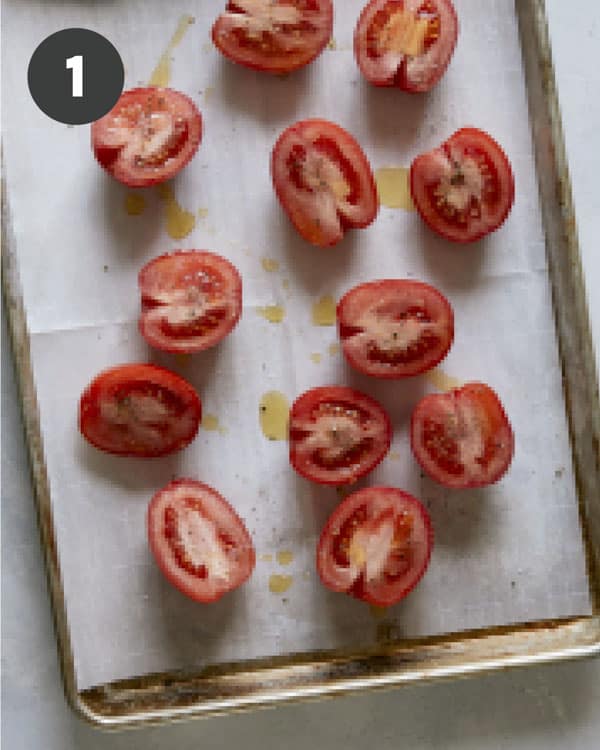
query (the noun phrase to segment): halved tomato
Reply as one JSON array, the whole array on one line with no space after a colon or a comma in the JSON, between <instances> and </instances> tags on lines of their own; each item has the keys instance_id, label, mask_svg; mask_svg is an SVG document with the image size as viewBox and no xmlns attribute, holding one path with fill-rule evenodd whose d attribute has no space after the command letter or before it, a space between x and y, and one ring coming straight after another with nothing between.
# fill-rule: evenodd
<instances>
[{"instance_id":1,"label":"halved tomato","mask_svg":"<svg viewBox=\"0 0 600 750\"><path fill-rule=\"evenodd\" d=\"M163 182L172 178L189 162L198 149L202 136L202 119L199 111L191 99L183 93L167 88L148 87L129 90L123 93L111 111L92 124L91 133L93 150L100 165L119 181L131 187L143 187Z\"/></svg>"},{"instance_id":2,"label":"halved tomato","mask_svg":"<svg viewBox=\"0 0 600 750\"><path fill-rule=\"evenodd\" d=\"M101 450L122 456L155 457L166 455L183 448L191 442L198 430L201 417L201 402L194 388L180 376L164 368L146 364L127 364L103 371L90 383L81 396L79 408L79 425L81 433L93 445Z\"/></svg>"},{"instance_id":3,"label":"halved tomato","mask_svg":"<svg viewBox=\"0 0 600 750\"><path fill-rule=\"evenodd\" d=\"M295 470L307 479L323 484L336 485L350 484L371 471L381 462L389 450L391 441L391 426L389 418L382 406L369 396L347 387L337 386L326 386L311 389L300 396L291 407L289 430L289 455L291 464Z\"/></svg>"},{"instance_id":4,"label":"halved tomato","mask_svg":"<svg viewBox=\"0 0 600 750\"><path fill-rule=\"evenodd\" d=\"M424 92L429 90L440 80L447 68L455 48L458 32L458 22L455 10L450 0L371 0L363 10L356 27L354 37L354 54L361 71L370 82L378 86L395 86L410 92Z\"/></svg>"},{"instance_id":5,"label":"halved tomato","mask_svg":"<svg viewBox=\"0 0 600 750\"><path fill-rule=\"evenodd\" d=\"M438 290L428 284L398 278L365 283L353 288L342 297L337 308L338 327L344 354L352 366L368 375L384 378L400 378L420 374L436 366L448 353L454 337L454 316L450 304Z\"/></svg>"},{"instance_id":6,"label":"halved tomato","mask_svg":"<svg viewBox=\"0 0 600 750\"><path fill-rule=\"evenodd\" d=\"M272 152L271 171L276 193L284 209L300 234L309 242L322 247L336 245L343 237L346 229L354 227L361 228L368 226L376 217L378 210L378 197L370 164L360 146L349 133L334 123L318 119L299 121L286 129L278 139Z\"/></svg>"},{"instance_id":7,"label":"halved tomato","mask_svg":"<svg viewBox=\"0 0 600 750\"><path fill-rule=\"evenodd\" d=\"M225 258L207 251L189 250L165 254L151 261L140 271L139 282L142 298L142 314L139 322L140 332L151 345L165 351L177 353L195 353L213 346L230 333L240 318L242 307L242 282L238 270Z\"/></svg>"},{"instance_id":8,"label":"halved tomato","mask_svg":"<svg viewBox=\"0 0 600 750\"><path fill-rule=\"evenodd\" d=\"M250 68L273 73L285 73L305 66L320 54L331 37L333 25L333 8L331 0L230 0L224 13L220 15L213 26L212 33L213 42L222 54L236 62Z\"/></svg>"},{"instance_id":9,"label":"halved tomato","mask_svg":"<svg viewBox=\"0 0 600 750\"><path fill-rule=\"evenodd\" d=\"M386 607L395 604L407 595L421 579L429 564L433 543L433 533L430 518L425 508L415 497L399 489L388 487L371 487L352 493L333 512L321 534L317 550L317 569L323 584L334 591L343 592L374 605Z\"/></svg>"},{"instance_id":10,"label":"halved tomato","mask_svg":"<svg viewBox=\"0 0 600 750\"><path fill-rule=\"evenodd\" d=\"M242 585L250 576L255 566L255 550L250 536L242 520L227 501L215 490L207 485L191 479L180 479L170 483L153 497L148 507L147 522L149 544L158 565L168 580L183 593L195 601L206 603L216 601L226 593Z\"/></svg>"},{"instance_id":11,"label":"halved tomato","mask_svg":"<svg viewBox=\"0 0 600 750\"><path fill-rule=\"evenodd\" d=\"M509 468L514 452L514 437L512 428L504 409L496 393L487 385L479 383L470 383L446 393L428 395L418 403L413 413L411 423L411 448L418 462L433 479L443 485L452 488L470 488L486 486L499 480Z\"/></svg>"},{"instance_id":12,"label":"halved tomato","mask_svg":"<svg viewBox=\"0 0 600 750\"><path fill-rule=\"evenodd\" d=\"M499 144L483 131L473 128L463 128L455 133L438 148L417 157L411 165L410 178L411 193L416 207L424 221L436 232L447 239L456 242L473 242L496 230L506 220L514 201L514 179L510 162Z\"/></svg>"}]
</instances>

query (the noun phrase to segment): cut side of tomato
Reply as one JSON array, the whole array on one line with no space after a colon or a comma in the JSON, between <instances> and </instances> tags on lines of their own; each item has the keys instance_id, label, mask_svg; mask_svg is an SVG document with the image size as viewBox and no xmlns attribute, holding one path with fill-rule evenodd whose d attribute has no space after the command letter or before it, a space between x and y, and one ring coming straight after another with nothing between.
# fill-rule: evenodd
<instances>
[{"instance_id":1,"label":"cut side of tomato","mask_svg":"<svg viewBox=\"0 0 600 750\"><path fill-rule=\"evenodd\" d=\"M131 187L143 187L161 183L174 177L191 159L198 149L202 136L202 119L199 111L191 99L183 93L168 88L148 87L129 90L123 93L111 111L92 124L91 133L93 150L97 160L115 179Z\"/></svg>"},{"instance_id":2,"label":"cut side of tomato","mask_svg":"<svg viewBox=\"0 0 600 750\"><path fill-rule=\"evenodd\" d=\"M216 601L226 593L242 585L250 576L255 566L255 550L250 536L242 520L227 501L215 490L207 485L191 479L180 479L170 483L153 497L148 507L147 522L149 544L159 567L168 580L185 595L196 601L204 603Z\"/></svg>"},{"instance_id":3,"label":"cut side of tomato","mask_svg":"<svg viewBox=\"0 0 600 750\"><path fill-rule=\"evenodd\" d=\"M425 397L419 402L413 413L411 423L411 448L417 460L427 474L442 485L452 488L472 488L486 486L499 480L509 468L514 452L514 434L506 413L496 393L484 383L469 383L462 387L442 394L432 394Z\"/></svg>"},{"instance_id":4,"label":"cut side of tomato","mask_svg":"<svg viewBox=\"0 0 600 750\"><path fill-rule=\"evenodd\" d=\"M364 228L374 221L378 211L378 199L371 167L361 147L349 133L337 125L328 121L315 119L301 121L291 126L282 133L273 149L271 170L275 191L285 211L302 237L312 244L323 247L332 246L341 241L347 228Z\"/></svg>"},{"instance_id":5,"label":"cut side of tomato","mask_svg":"<svg viewBox=\"0 0 600 750\"><path fill-rule=\"evenodd\" d=\"M371 0L363 10L356 27L354 37L354 54L361 71L368 81L378 86L395 86L408 92L427 92L441 79L447 68L455 49L458 33L458 22L454 6L450 0Z\"/></svg>"},{"instance_id":6,"label":"cut side of tomato","mask_svg":"<svg viewBox=\"0 0 600 750\"><path fill-rule=\"evenodd\" d=\"M399 378L417 375L435 367L448 353L454 337L454 318L452 308L444 296L435 288L427 284L415 281L399 279L389 279L365 283L353 288L342 297L337 308L338 328L344 354L351 365L365 374L383 378Z\"/></svg>"},{"instance_id":7,"label":"cut side of tomato","mask_svg":"<svg viewBox=\"0 0 600 750\"><path fill-rule=\"evenodd\" d=\"M152 260L140 271L139 282L142 298L142 314L139 322L140 332L151 345L165 351L177 353L195 353L213 346L230 333L239 320L242 308L242 282L238 271L229 261L218 255L207 251L189 250L169 253Z\"/></svg>"},{"instance_id":8,"label":"cut side of tomato","mask_svg":"<svg viewBox=\"0 0 600 750\"><path fill-rule=\"evenodd\" d=\"M399 489L390 487L372 487L353 492L334 511L323 530L317 547L317 569L323 584L334 591L343 592L374 605L385 607L393 605L408 595L421 579L429 564L433 543L433 533L430 518L424 506L413 496Z\"/></svg>"},{"instance_id":9,"label":"cut side of tomato","mask_svg":"<svg viewBox=\"0 0 600 750\"><path fill-rule=\"evenodd\" d=\"M212 30L213 43L221 53L235 62L250 68L271 73L286 73L307 65L321 53L331 37L333 25L333 8L331 0L231 0L222 14L217 18Z\"/></svg>"},{"instance_id":10,"label":"cut side of tomato","mask_svg":"<svg viewBox=\"0 0 600 750\"><path fill-rule=\"evenodd\" d=\"M411 165L410 182L412 198L422 218L432 230L453 242L473 242L498 229L508 216L514 202L514 179L510 162L499 144L483 131L473 128L463 128L455 133L437 149L417 157Z\"/></svg>"},{"instance_id":11,"label":"cut side of tomato","mask_svg":"<svg viewBox=\"0 0 600 750\"><path fill-rule=\"evenodd\" d=\"M177 374L158 366L143 364L130 364L116 367L102 372L90 383L81 396L79 410L79 425L81 433L93 445L101 450L122 456L155 457L166 455L181 449L188 445L197 433L201 417L201 402L194 388Z\"/></svg>"},{"instance_id":12,"label":"cut side of tomato","mask_svg":"<svg viewBox=\"0 0 600 750\"><path fill-rule=\"evenodd\" d=\"M381 405L369 396L347 387L335 386L312 388L297 399L291 409L289 431L290 462L294 469L304 477L315 482L332 485L350 484L371 471L381 462L389 450L391 441L391 426L389 418Z\"/></svg>"}]
</instances>

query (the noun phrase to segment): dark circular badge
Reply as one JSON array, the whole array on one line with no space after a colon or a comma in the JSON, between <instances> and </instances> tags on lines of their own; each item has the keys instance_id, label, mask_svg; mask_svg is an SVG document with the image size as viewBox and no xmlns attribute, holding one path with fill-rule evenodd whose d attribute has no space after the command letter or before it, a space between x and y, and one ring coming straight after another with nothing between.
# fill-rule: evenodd
<instances>
[{"instance_id":1,"label":"dark circular badge","mask_svg":"<svg viewBox=\"0 0 600 750\"><path fill-rule=\"evenodd\" d=\"M117 101L123 89L124 81L124 69L120 55L111 42L99 33L84 28L71 28L59 31L47 37L37 48L31 58L28 69L28 84L31 95L39 108L52 119L67 124L83 124L93 122L107 113Z\"/></svg>"}]
</instances>

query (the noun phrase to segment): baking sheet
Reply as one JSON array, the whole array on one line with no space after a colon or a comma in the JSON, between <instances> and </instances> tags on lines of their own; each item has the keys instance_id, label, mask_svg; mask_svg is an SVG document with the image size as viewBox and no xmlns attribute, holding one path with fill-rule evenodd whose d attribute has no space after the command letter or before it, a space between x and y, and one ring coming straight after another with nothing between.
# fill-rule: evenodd
<instances>
[{"instance_id":1,"label":"baking sheet","mask_svg":"<svg viewBox=\"0 0 600 750\"><path fill-rule=\"evenodd\" d=\"M352 28L362 2L336 3L335 42L312 67L282 79L266 78L226 63L208 44L208 31L219 4L171 3L168 20L160 3L123 2L68 10L52 5L6 3L5 23L19 22L19 38L6 41L4 143L8 190L32 343L32 352L79 689L128 675L285 653L374 643L379 637L425 635L490 625L591 613L570 457L516 25L511 2L456 2L463 33L444 83L425 98L372 89L361 80L351 54ZM313 568L314 547L320 528L339 499L335 491L310 485L288 469L286 444L264 440L258 425L258 404L265 391L281 390L291 399L308 387L328 383L351 383L381 400L392 416L396 435L391 454L368 481L396 484L421 497L432 513L437 541L429 573L411 596L382 617L364 605L321 588ZM324 116L349 129L363 145L374 167L404 165L466 123L489 129L505 147L515 167L517 202L508 222L496 235L470 248L458 249L430 235L415 214L383 208L376 223L328 252L312 248L297 238L273 197L268 170L269 153L280 130L306 116ZM487 381L500 393L516 430L516 456L508 477L489 490L449 493L421 476L408 448L407 424L412 404L431 387L423 377L404 383L377 383L352 373L330 349L336 330L312 325L311 306L324 295L338 296L357 281L386 276L410 276L434 283L451 299L456 311L456 344L442 367L455 378ZM204 114L206 131L199 154L172 186L179 204L197 215L196 229L180 243L168 237L164 201L155 191L145 192L146 210L140 217L123 210L128 191L97 170L89 150L89 127L71 128L52 122L36 109L21 81L30 55L40 39L63 25L87 25L110 37L125 62L127 88L147 80L184 14L196 17L172 53L171 84L193 96ZM196 476L218 488L246 519L260 558L250 584L209 608L189 602L162 579L145 546L144 517L149 497L173 476ZM109 365L138 359L157 361L181 373L200 390L206 412L217 417L222 430L204 431L181 455L147 462L104 456L82 442L75 427L78 394L97 371ZM176 247L212 248L234 261L244 277L245 307L240 327L217 350L187 359L153 354L137 336L137 271L149 258ZM268 323L257 309L275 303L286 311L282 324ZM289 590L275 595L269 588L271 575L289 576ZM275 555L290 550L293 562L282 566ZM262 259L276 259L280 269L266 272Z\"/></svg>"}]
</instances>

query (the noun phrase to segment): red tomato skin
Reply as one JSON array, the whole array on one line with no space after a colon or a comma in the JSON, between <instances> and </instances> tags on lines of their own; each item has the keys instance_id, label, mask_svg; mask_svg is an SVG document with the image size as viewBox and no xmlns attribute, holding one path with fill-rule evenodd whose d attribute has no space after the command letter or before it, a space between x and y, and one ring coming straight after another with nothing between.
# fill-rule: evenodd
<instances>
[{"instance_id":1,"label":"red tomato skin","mask_svg":"<svg viewBox=\"0 0 600 750\"><path fill-rule=\"evenodd\" d=\"M352 473L344 478L333 476L329 478L316 478L304 465L300 460L299 452L294 440L290 439L289 448L289 456L290 464L298 474L310 481L329 486L340 486L352 484L373 471L385 458L391 446L392 434L392 427L390 419L386 411L377 401L366 394L347 387L335 386L324 386L311 389L298 397L292 406L290 413L290 432L296 419L329 397L333 400L343 398L347 400L369 408L383 426L383 443L377 455L361 469Z\"/></svg>"},{"instance_id":2,"label":"red tomato skin","mask_svg":"<svg viewBox=\"0 0 600 750\"><path fill-rule=\"evenodd\" d=\"M343 238L346 229L364 229L374 222L379 212L379 203L377 189L374 176L368 159L361 146L349 132L332 122L318 118L314 118L297 122L283 131L277 140L272 152L271 165L271 172L274 189L280 203L288 217L300 235L308 242L318 247L327 248L336 246ZM357 172L364 181L364 215L349 222L343 215L339 214L342 230L341 234L328 240L319 239L308 232L305 225L291 209L287 198L286 183L278 178L279 170L277 166L280 156L285 151L285 143L291 131L301 132L309 127L321 130L324 135L332 139L341 139L351 146L354 156L353 166L358 166Z\"/></svg>"},{"instance_id":3,"label":"red tomato skin","mask_svg":"<svg viewBox=\"0 0 600 750\"><path fill-rule=\"evenodd\" d=\"M195 437L199 428L202 414L202 408L200 398L192 386L177 374L159 366L147 364L127 364L110 368L98 374L85 389L80 399L78 423L80 432L87 441L99 450L119 456L146 458L161 457L185 448ZM189 416L190 428L177 439L159 449L152 449L142 446L128 449L115 447L97 437L94 433L94 427L100 418L100 402L106 390L132 381L149 382L167 389L181 398L184 408Z\"/></svg>"},{"instance_id":4,"label":"red tomato skin","mask_svg":"<svg viewBox=\"0 0 600 750\"><path fill-rule=\"evenodd\" d=\"M256 556L254 545L243 521L232 506L223 496L210 486L192 479L179 479L172 481L156 493L151 500L147 512L147 524L148 542L156 563L167 580L184 595L200 604L208 604L219 600L223 596L241 586L250 578L255 568ZM175 574L169 566L161 548L161 531L159 527L161 520L157 515L161 501L165 495L182 486L186 486L197 490L202 493L207 493L216 501L226 507L228 513L236 519L239 525L239 530L245 542L245 552L247 557L234 585L224 590L218 591L205 591L185 580L183 576Z\"/></svg>"},{"instance_id":5,"label":"red tomato skin","mask_svg":"<svg viewBox=\"0 0 600 750\"><path fill-rule=\"evenodd\" d=\"M465 127L456 132L438 148L443 148L450 143L455 137L464 135L479 138L482 134L496 146L508 175L508 194L506 200L506 207L499 218L492 227L470 234L461 234L448 230L430 218L422 206L418 197L418 185L420 181L419 173L422 165L432 152L428 152L416 157L411 165L410 174L410 185L411 195L416 208L423 221L427 224L432 231L455 244L469 244L480 240L500 228L506 220L512 209L515 197L515 188L514 175L510 161L501 146L485 132L473 127Z\"/></svg>"},{"instance_id":6,"label":"red tomato skin","mask_svg":"<svg viewBox=\"0 0 600 750\"><path fill-rule=\"evenodd\" d=\"M457 478L453 479L446 473L433 469L431 463L427 461L425 452L417 438L420 420L429 410L430 406L435 407L437 400L447 394L437 393L426 395L416 406L411 417L410 439L413 455L423 470L436 482L450 489L476 489L497 483L507 472L514 456L515 444L514 432L503 405L498 396L490 387L484 384L475 382L466 384L460 388L454 389L447 393L481 393L485 399L491 403L496 411L495 420L508 435L508 447L504 461L490 476L483 479L470 478L464 479Z\"/></svg>"},{"instance_id":7,"label":"red tomato skin","mask_svg":"<svg viewBox=\"0 0 600 750\"><path fill-rule=\"evenodd\" d=\"M409 493L394 487L382 486L376 486L360 489L348 496L336 507L322 531L317 546L316 565L319 576L324 586L335 592L346 594L374 606L383 607L392 606L407 597L422 579L428 568L431 558L434 542L434 533L430 515L424 505L416 498ZM335 536L335 530L342 524L348 508L359 507L363 501L367 501L371 493L388 493L402 499L402 503L407 503L418 515L424 524L426 540L426 555L420 571L409 584L389 597L375 597L363 588L359 589L353 587L346 589L337 587L329 577L326 569L327 555L325 549L330 536Z\"/></svg>"},{"instance_id":8,"label":"red tomato skin","mask_svg":"<svg viewBox=\"0 0 600 750\"><path fill-rule=\"evenodd\" d=\"M93 151L97 161L114 179L131 188L142 188L160 184L171 179L189 163L199 148L203 134L203 124L202 115L193 101L185 94L174 89L157 87L137 87L123 92L112 110L91 125L91 142ZM189 110L190 117L187 121L188 136L180 158L172 158L169 166L158 167L152 172L136 176L127 169L120 168L119 155L121 148L102 145L101 134L113 117L121 108L159 94L163 94L165 98Z\"/></svg>"},{"instance_id":9,"label":"red tomato skin","mask_svg":"<svg viewBox=\"0 0 600 750\"><path fill-rule=\"evenodd\" d=\"M370 376L388 380L417 376L434 368L446 357L452 346L454 339L454 315L452 307L446 297L434 287L425 283L411 280L391 279L384 279L373 282L366 282L350 289L339 301L337 307L337 314L338 330L342 344L342 350L349 364L363 374ZM415 293L420 292L434 296L437 303L444 311L448 329L448 336L446 344L440 349L435 358L428 360L423 358L420 362L412 363L388 372L376 372L349 351L344 345L342 334L343 329L349 325L346 321L346 307L357 292L370 288L383 290L390 284L397 284L401 282L405 287L414 289Z\"/></svg>"},{"instance_id":10,"label":"red tomato skin","mask_svg":"<svg viewBox=\"0 0 600 750\"><path fill-rule=\"evenodd\" d=\"M364 50L366 30L365 26L367 18L371 13L373 8L380 5L384 8L389 0L370 0L361 13L354 32L354 56L363 76L373 85L379 87L395 87L409 93L425 93L431 90L441 79L445 73L452 59L458 38L459 24L455 8L450 0L435 0L436 4L443 7L444 12L449 15L452 37L452 41L441 63L435 63L435 73L428 78L421 82L412 82L406 72L406 66L402 65L401 70L384 80L374 77L370 72L364 60L365 54Z\"/></svg>"},{"instance_id":11,"label":"red tomato skin","mask_svg":"<svg viewBox=\"0 0 600 750\"><path fill-rule=\"evenodd\" d=\"M315 47L309 55L297 56L294 62L288 54L287 59L282 55L277 63L266 56L261 60L255 60L250 56L241 56L238 50L233 50L226 44L226 39L222 39L223 27L220 16L216 19L211 31L211 38L214 45L225 57L235 63L255 71L276 74L284 74L292 72L307 66L320 56L330 40L333 29L333 7L332 0L321 0L324 16L324 22L328 31L319 45Z\"/></svg>"},{"instance_id":12,"label":"red tomato skin","mask_svg":"<svg viewBox=\"0 0 600 750\"><path fill-rule=\"evenodd\" d=\"M232 332L239 322L242 311L242 280L238 270L232 263L225 258L212 252L200 250L176 250L157 257L147 263L140 271L138 275L138 283L142 297L142 313L139 320L138 327L141 334L149 344L155 348L170 353L179 354L183 353L192 354L203 351L216 345ZM215 334L204 338L193 345L185 346L174 342L170 343L163 338L157 336L146 322L146 312L160 305L155 300L151 295L144 293L149 275L158 264L171 258L189 258L192 253L198 255L198 261L218 264L217 270L223 269L230 275L233 283L231 293L234 309L233 315L229 318L226 325L221 326Z\"/></svg>"}]
</instances>

